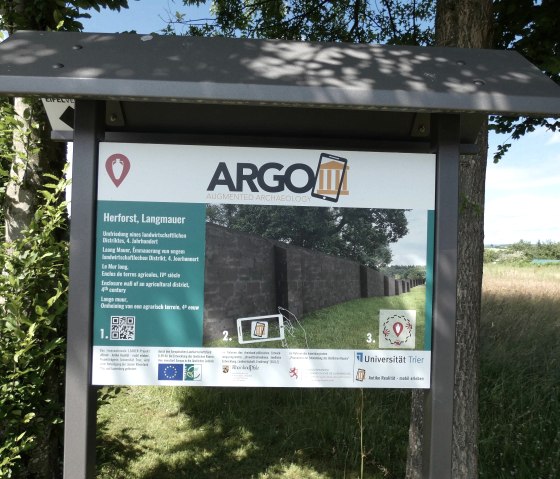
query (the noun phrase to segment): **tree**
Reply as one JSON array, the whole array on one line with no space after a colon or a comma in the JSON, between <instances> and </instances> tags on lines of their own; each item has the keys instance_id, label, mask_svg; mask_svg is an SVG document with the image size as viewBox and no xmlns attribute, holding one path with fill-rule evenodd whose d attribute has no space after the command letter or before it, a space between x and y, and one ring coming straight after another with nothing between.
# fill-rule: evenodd
<instances>
[{"instance_id":1,"label":"tree","mask_svg":"<svg viewBox=\"0 0 560 479\"><path fill-rule=\"evenodd\" d=\"M385 0L378 2L371 2L364 0L316 1L302 0L281 1L277 0L216 0L211 2L214 17L210 19L192 20L182 13L177 12L174 17L169 20L168 33L174 32L177 25L186 26L186 33L190 35L219 36L278 39L308 41L334 41L358 43L379 43L424 45L433 42L433 30L430 26L435 10L434 0L403 1ZM198 5L206 3L206 0L183 0L184 5Z\"/></svg>"},{"instance_id":2,"label":"tree","mask_svg":"<svg viewBox=\"0 0 560 479\"><path fill-rule=\"evenodd\" d=\"M408 233L407 222L404 210L371 209L359 208L282 207L274 207L246 205L221 205L209 207L209 221L234 229L259 235L328 254L349 258L371 267L385 266L392 260L389 245Z\"/></svg>"},{"instance_id":3,"label":"tree","mask_svg":"<svg viewBox=\"0 0 560 479\"><path fill-rule=\"evenodd\" d=\"M478 439L479 337L484 239L484 198L488 143L488 128L486 122L480 129L477 140L478 153L474 156L461 157L459 172L459 194L460 202L459 221L456 336L453 436L452 478L478 478ZM468 48L488 48L492 46L493 31L492 0L465 0L459 3L451 0L438 0L436 18L436 45Z\"/></svg>"},{"instance_id":4,"label":"tree","mask_svg":"<svg viewBox=\"0 0 560 479\"><path fill-rule=\"evenodd\" d=\"M462 157L460 165L460 180L459 255L457 296L456 363L455 362L453 478L478 478L478 417L479 327L483 254L484 190L488 142L488 129L485 124L479 133L477 143L479 150L475 157ZM535 64L556 82L560 84L560 61L557 56L560 40L554 19L560 14L560 3L553 1L534 2L530 0L466 0L460 3L449 0L438 0L436 22L436 41L437 45L473 48L514 48ZM492 116L490 128L499 133L509 133L515 139L534 130L536 126L543 126L556 131L560 126L560 121L543 118L498 117ZM501 160L509 147L507 143L494 154L494 161Z\"/></svg>"},{"instance_id":5,"label":"tree","mask_svg":"<svg viewBox=\"0 0 560 479\"><path fill-rule=\"evenodd\" d=\"M5 234L6 242L1 245L0 320L2 398L0 420L0 474L9 477L32 477L38 479L60 477L62 433L61 428L63 404L64 338L66 318L67 254L65 210L60 183L52 181L62 176L65 162L65 146L50 140L50 130L40 100L17 98L12 100L5 99L1 102L0 155L0 174L3 185L0 189L0 230ZM10 34L17 30L77 30L83 28L79 20L89 16L82 8L102 8L119 9L127 6L127 0L76 0L67 2L46 0L1 0L0 5L0 29Z\"/></svg>"},{"instance_id":6,"label":"tree","mask_svg":"<svg viewBox=\"0 0 560 479\"><path fill-rule=\"evenodd\" d=\"M514 49L538 67L554 81L560 84L560 59L558 55L560 44L556 20L560 14L560 3L553 0L545 0L537 2L530 0L495 0L493 4L495 24L494 39L494 47L502 49ZM490 129L501 134L507 134L512 139L518 139L525 134L532 132L538 127L542 127L555 131L560 130L560 120L549 118L491 116ZM493 158L496 163L503 158L511 145L508 138L498 149Z\"/></svg>"},{"instance_id":7,"label":"tree","mask_svg":"<svg viewBox=\"0 0 560 479\"><path fill-rule=\"evenodd\" d=\"M12 100L14 124L19 127L14 131L12 146L13 155L9 162L6 189L3 193L3 212L5 223L5 234L7 242L20 237L30 222L36 208L37 191L41 186L43 173L60 174L65 163L65 144L52 142L50 138L50 129L41 102L36 99L16 98ZM127 6L127 0L75 0L67 2L60 2L28 0L1 0L0 5L0 30L7 31L9 35L17 30L57 30L66 31L79 30L83 27L79 20L91 16L80 9L94 8L98 11L102 8L119 9Z\"/></svg>"},{"instance_id":8,"label":"tree","mask_svg":"<svg viewBox=\"0 0 560 479\"><path fill-rule=\"evenodd\" d=\"M42 197L33 218L21 237L9 243L0 243L0 263L3 269L0 279L0 429L0 477L32 478L47 478L60 477L62 434L61 430L64 368L64 338L68 283L68 242L59 238L67 228L66 205L62 200L67 182L50 176L51 182L40 191Z\"/></svg>"}]
</instances>

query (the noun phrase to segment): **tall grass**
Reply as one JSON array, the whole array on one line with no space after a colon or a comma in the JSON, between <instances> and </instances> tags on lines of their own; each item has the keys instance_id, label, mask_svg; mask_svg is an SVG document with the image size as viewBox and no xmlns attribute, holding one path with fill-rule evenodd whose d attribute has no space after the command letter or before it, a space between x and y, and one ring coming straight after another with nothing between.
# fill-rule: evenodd
<instances>
[{"instance_id":1,"label":"tall grass","mask_svg":"<svg viewBox=\"0 0 560 479\"><path fill-rule=\"evenodd\" d=\"M481 425L480 452L481 478L509 478L552 479L560 476L560 266L524 266L486 265L483 285L483 319L481 327L481 374L480 407Z\"/></svg>"}]
</instances>

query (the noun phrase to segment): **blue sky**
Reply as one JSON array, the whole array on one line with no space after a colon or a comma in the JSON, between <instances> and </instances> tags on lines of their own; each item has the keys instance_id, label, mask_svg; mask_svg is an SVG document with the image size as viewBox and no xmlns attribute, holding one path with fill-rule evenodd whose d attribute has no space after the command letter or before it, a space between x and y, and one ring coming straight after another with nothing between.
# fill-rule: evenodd
<instances>
[{"instance_id":1,"label":"blue sky","mask_svg":"<svg viewBox=\"0 0 560 479\"><path fill-rule=\"evenodd\" d=\"M560 132L554 133L541 129L512 142L512 146L506 157L497 164L493 164L490 158L487 172L485 214L485 243L510 243L522 239L526 241L560 241ZM503 136L492 136L490 151L495 151L496 145L505 140Z\"/></svg>"},{"instance_id":2,"label":"blue sky","mask_svg":"<svg viewBox=\"0 0 560 479\"><path fill-rule=\"evenodd\" d=\"M93 18L86 20L82 20L84 27L84 31L103 33L111 33L134 30L138 33L159 33L162 29L166 27L168 18L173 18L176 11L186 12L182 0L129 0L129 9L123 9L119 12L114 12L107 10L101 10L100 14L93 10L89 12ZM193 8L189 11L194 11L197 9ZM200 7L203 11L205 7Z\"/></svg>"},{"instance_id":3,"label":"blue sky","mask_svg":"<svg viewBox=\"0 0 560 479\"><path fill-rule=\"evenodd\" d=\"M541 130L537 131L513 143L511 150L499 164L493 164L491 156L498 144L507 140L505 136L491 136L490 140L489 163L487 171L485 217L485 244L502 244L515 242L522 240L534 242L539 241L560 241L560 133L555 134ZM92 19L83 21L85 31L98 32L114 32L135 30L139 33L160 32L166 25L166 19L177 10L185 11L181 0L131 0L129 9L116 13L105 11L100 13L92 12Z\"/></svg>"}]
</instances>

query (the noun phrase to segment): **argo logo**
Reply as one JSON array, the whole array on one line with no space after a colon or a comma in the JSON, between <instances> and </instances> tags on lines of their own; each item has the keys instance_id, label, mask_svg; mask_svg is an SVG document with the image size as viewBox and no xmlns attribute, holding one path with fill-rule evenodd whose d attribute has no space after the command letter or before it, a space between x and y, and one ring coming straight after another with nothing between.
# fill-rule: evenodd
<instances>
[{"instance_id":1,"label":"argo logo","mask_svg":"<svg viewBox=\"0 0 560 479\"><path fill-rule=\"evenodd\" d=\"M313 170L309 166L300 163L292 164L284 171L284 165L277 163L266 163L259 168L255 165L251 163L238 163L235 174L235 182L225 162L220 162L211 180L207 190L212 191L219 185L223 185L227 187L229 191L236 192L242 192L245 184L252 192L258 192L257 183L261 190L270 193L282 192L286 189L294 193L304 193L311 190L315 182L315 178ZM296 173L299 173L299 178L304 180L301 184L295 179Z\"/></svg>"},{"instance_id":2,"label":"argo logo","mask_svg":"<svg viewBox=\"0 0 560 479\"><path fill-rule=\"evenodd\" d=\"M275 162L271 162L258 166L252 163L237 163L234 172L230 170L225 162L220 162L217 167L208 186L206 191L214 191L218 187L224 187L231 192L250 192L255 193L262 191L269 193L279 193L286 190L298 194L310 193L313 197L333 202L337 202L340 195L348 195L347 182L347 159L322 152L315 172L309 165L301 163L295 163L288 166Z\"/></svg>"}]
</instances>

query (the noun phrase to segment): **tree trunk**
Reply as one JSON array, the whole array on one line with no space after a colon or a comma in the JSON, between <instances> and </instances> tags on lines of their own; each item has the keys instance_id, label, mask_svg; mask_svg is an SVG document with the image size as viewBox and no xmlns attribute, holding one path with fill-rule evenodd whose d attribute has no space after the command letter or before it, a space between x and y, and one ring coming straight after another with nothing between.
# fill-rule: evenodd
<instances>
[{"instance_id":1,"label":"tree trunk","mask_svg":"<svg viewBox=\"0 0 560 479\"><path fill-rule=\"evenodd\" d=\"M14 154L10 172L10 179L6 189L5 224L5 242L10 242L22 237L22 232L29 224L33 216L37 193L40 183L39 153L33 145L37 143L37 139L26 120L27 112L30 107L22 98L14 98L14 110L18 119L23 125L14 132L13 146Z\"/></svg>"},{"instance_id":2,"label":"tree trunk","mask_svg":"<svg viewBox=\"0 0 560 479\"><path fill-rule=\"evenodd\" d=\"M479 376L479 333L484 240L484 195L488 142L488 129L485 121L477 137L478 155L461 156L459 172L459 203L457 309L453 432L452 479L478 479L478 441L479 425L478 402ZM438 0L436 15L436 45L441 46L471 48L492 48L493 24L491 0ZM407 464L406 479L420 479L422 467L422 415L424 391L412 391L412 409Z\"/></svg>"},{"instance_id":3,"label":"tree trunk","mask_svg":"<svg viewBox=\"0 0 560 479\"><path fill-rule=\"evenodd\" d=\"M28 100L21 98L14 98L14 109L18 119L22 125L14 133L13 145L14 155L12 162L10 174L10 180L6 188L4 211L5 215L5 240L9 242L21 237L23 232L29 225L34 213L38 197L38 193L44 181L43 174L50 173L60 176L64 168L66 146L62 143L55 143L50 140L50 128L39 100Z\"/></svg>"},{"instance_id":4,"label":"tree trunk","mask_svg":"<svg viewBox=\"0 0 560 479\"><path fill-rule=\"evenodd\" d=\"M411 393L411 411L409 429L409 438L407 455L406 472L405 479L422 479L422 470L423 436L424 424L423 420L425 392L423 389L413 389Z\"/></svg>"},{"instance_id":5,"label":"tree trunk","mask_svg":"<svg viewBox=\"0 0 560 479\"><path fill-rule=\"evenodd\" d=\"M460 164L460 206L458 272L455 371L453 434L453 478L478 478L478 441L479 425L478 402L479 376L479 337L483 257L484 223L484 195L488 134L486 121L478 136L479 155L462 157Z\"/></svg>"},{"instance_id":6,"label":"tree trunk","mask_svg":"<svg viewBox=\"0 0 560 479\"><path fill-rule=\"evenodd\" d=\"M492 0L437 0L436 21L436 45L441 46L467 48L492 48L493 33Z\"/></svg>"},{"instance_id":7,"label":"tree trunk","mask_svg":"<svg viewBox=\"0 0 560 479\"><path fill-rule=\"evenodd\" d=\"M485 120L477 137L478 155L461 157L459 172L459 201L457 311L453 427L452 477L456 479L478 478L478 446L479 424L478 398L479 382L479 334L481 305L484 239L484 204L488 141L488 126ZM436 17L436 43L441 46L453 46L467 48L488 48L492 47L493 25L491 0L465 0L458 2L451 0L438 0Z\"/></svg>"}]
</instances>

